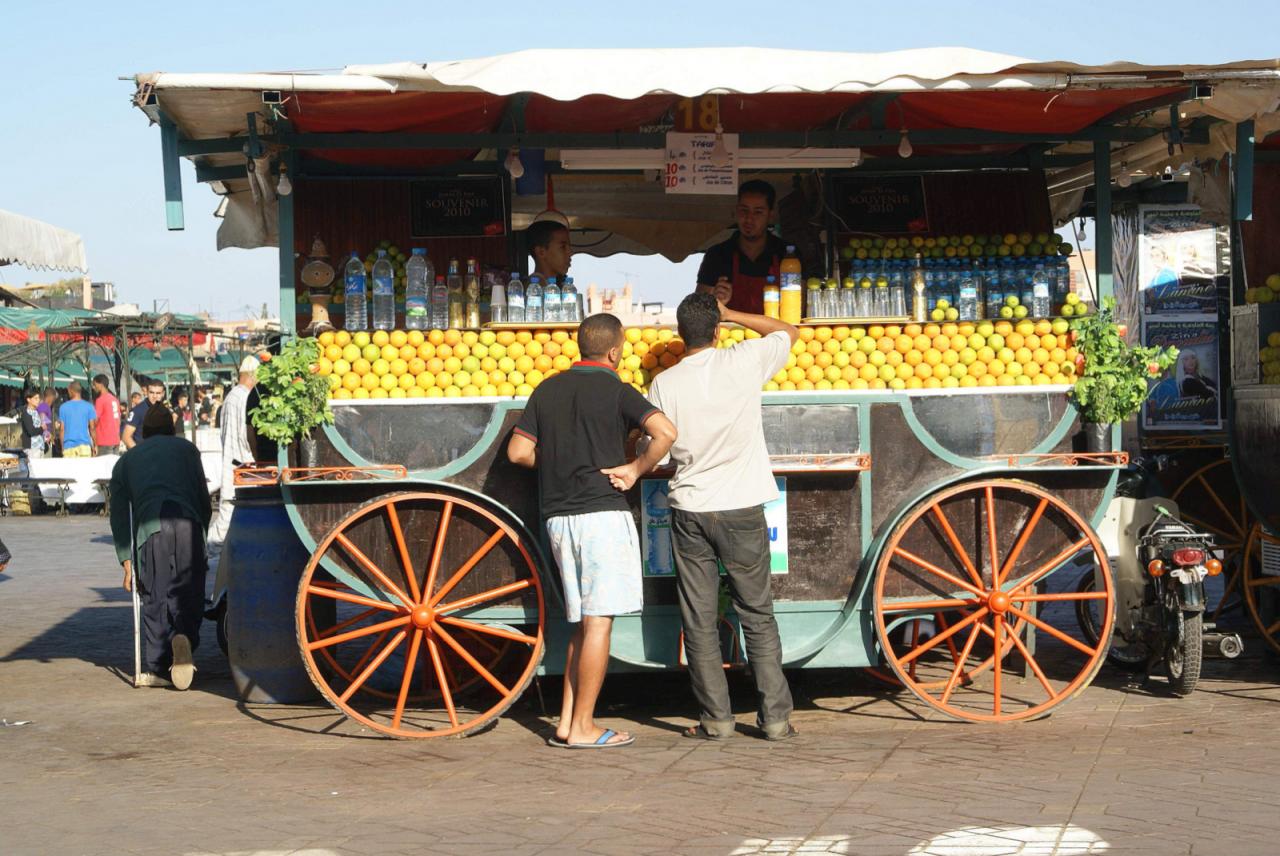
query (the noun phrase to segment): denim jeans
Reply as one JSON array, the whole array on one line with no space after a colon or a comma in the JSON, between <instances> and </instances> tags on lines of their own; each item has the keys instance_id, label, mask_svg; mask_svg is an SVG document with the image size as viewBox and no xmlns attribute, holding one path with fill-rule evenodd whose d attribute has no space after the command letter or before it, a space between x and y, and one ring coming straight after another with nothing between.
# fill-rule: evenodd
<instances>
[{"instance_id":1,"label":"denim jeans","mask_svg":"<svg viewBox=\"0 0 1280 856\"><path fill-rule=\"evenodd\" d=\"M672 508L672 533L688 668L703 727L714 736L727 736L733 732L733 717L719 640L718 620L719 562L725 567L736 613L741 623L747 655L759 696L757 724L769 734L786 730L793 707L792 697L781 664L781 644L772 604L769 541L762 505L728 511L692 512Z\"/></svg>"}]
</instances>

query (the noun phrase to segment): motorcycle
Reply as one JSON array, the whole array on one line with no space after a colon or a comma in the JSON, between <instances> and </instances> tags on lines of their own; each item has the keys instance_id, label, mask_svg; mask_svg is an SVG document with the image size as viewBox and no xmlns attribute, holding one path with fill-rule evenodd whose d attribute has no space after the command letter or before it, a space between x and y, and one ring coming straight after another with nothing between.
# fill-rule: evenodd
<instances>
[{"instance_id":1,"label":"motorcycle","mask_svg":"<svg viewBox=\"0 0 1280 856\"><path fill-rule=\"evenodd\" d=\"M1116 603L1114 635L1107 660L1122 668L1151 674L1163 669L1173 695L1186 696L1195 690L1205 652L1231 659L1244 650L1239 635L1218 633L1205 625L1205 578L1222 573L1222 562L1213 556L1213 538L1181 520L1175 503L1165 497L1143 495L1154 492L1149 471L1137 466L1127 473L1100 529L1114 532L1115 555L1113 562ZM1096 646L1101 636L1091 600L1076 601L1077 620L1086 639ZM1089 592L1097 589L1096 571L1090 569L1081 579L1076 591Z\"/></svg>"}]
</instances>

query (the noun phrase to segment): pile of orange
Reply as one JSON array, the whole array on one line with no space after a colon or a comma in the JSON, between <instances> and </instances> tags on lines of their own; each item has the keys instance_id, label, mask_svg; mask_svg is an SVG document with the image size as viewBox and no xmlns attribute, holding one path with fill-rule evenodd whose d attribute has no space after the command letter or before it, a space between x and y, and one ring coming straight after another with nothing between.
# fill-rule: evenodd
<instances>
[{"instance_id":1,"label":"pile of orange","mask_svg":"<svg viewBox=\"0 0 1280 856\"><path fill-rule=\"evenodd\" d=\"M783 369L764 385L766 390L894 390L1074 383L1078 358L1065 319L860 326L803 327ZM522 331L398 330L372 332L326 332L317 337L322 353L316 371L329 378L332 399L528 396L542 381L567 369L580 358L574 332L533 330ZM618 376L643 393L657 375L677 364L686 350L683 341L669 328L627 328ZM729 347L758 335L742 328L724 328L716 347Z\"/></svg>"}]
</instances>

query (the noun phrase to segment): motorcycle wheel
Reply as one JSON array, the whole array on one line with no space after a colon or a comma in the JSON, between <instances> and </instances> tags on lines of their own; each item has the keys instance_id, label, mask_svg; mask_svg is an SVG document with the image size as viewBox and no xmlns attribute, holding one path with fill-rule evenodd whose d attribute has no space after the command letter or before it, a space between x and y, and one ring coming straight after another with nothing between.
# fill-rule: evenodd
<instances>
[{"instance_id":1,"label":"motorcycle wheel","mask_svg":"<svg viewBox=\"0 0 1280 856\"><path fill-rule=\"evenodd\" d=\"M1107 654L1107 663L1126 671L1135 672L1145 671L1149 658L1145 646L1140 643L1130 644L1113 634L1113 644ZM1096 648L1100 639L1098 624L1098 618L1094 613L1092 600L1078 600L1075 604L1076 617L1083 637L1089 645ZM1095 589L1095 575L1091 569L1082 576L1076 588L1076 593L1092 593Z\"/></svg>"},{"instance_id":2,"label":"motorcycle wheel","mask_svg":"<svg viewBox=\"0 0 1280 856\"><path fill-rule=\"evenodd\" d=\"M1165 666L1171 692L1176 696L1183 697L1190 695L1195 689L1201 673L1203 641L1203 617L1201 613L1183 612L1181 616L1181 631L1178 638L1171 647L1165 659Z\"/></svg>"}]
</instances>

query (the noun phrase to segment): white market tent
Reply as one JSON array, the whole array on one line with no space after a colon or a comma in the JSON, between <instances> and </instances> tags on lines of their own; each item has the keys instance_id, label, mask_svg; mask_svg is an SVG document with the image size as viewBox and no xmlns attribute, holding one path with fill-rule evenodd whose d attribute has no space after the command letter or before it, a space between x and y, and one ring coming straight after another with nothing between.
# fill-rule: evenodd
<instances>
[{"instance_id":1,"label":"white market tent","mask_svg":"<svg viewBox=\"0 0 1280 856\"><path fill-rule=\"evenodd\" d=\"M956 48L865 54L744 48L713 49L537 50L463 61L351 66L338 73L138 74L135 102L166 134L166 184L171 228L182 227L177 157L194 160L199 178L224 197L218 248L276 245L274 179L263 181L272 157L288 153L308 176L357 169L403 175L467 166L496 169L509 149L543 149L550 163L577 149L652 149L680 99L712 95L725 132L741 132L742 145L775 151L860 146L861 169L976 168L981 158L999 168L1043 168L1056 222L1075 214L1094 179L1097 145L1107 146L1113 171L1148 178L1165 169L1220 161L1237 147L1237 123L1254 122L1257 141L1280 129L1280 59L1250 60L1217 65L1074 64ZM598 255L652 251L677 261L715 241L725 222L723 199L669 195L637 169L613 175L556 174L556 207L569 213L579 250ZM527 224L547 200L516 196L512 222ZM257 179L247 171L243 145L263 143ZM915 148L911 162L898 160L898 139L908 131Z\"/></svg>"},{"instance_id":2,"label":"white market tent","mask_svg":"<svg viewBox=\"0 0 1280 856\"><path fill-rule=\"evenodd\" d=\"M16 264L35 269L87 273L87 264L81 236L70 231L36 220L0 209L0 265Z\"/></svg>"}]
</instances>

